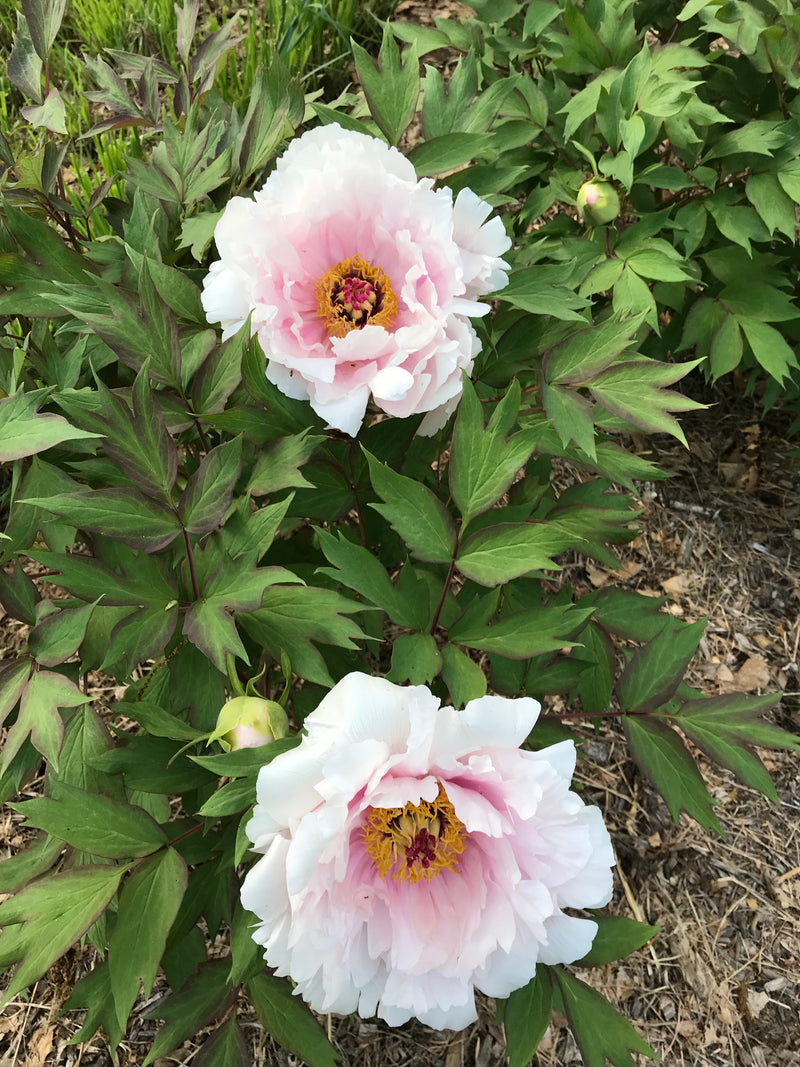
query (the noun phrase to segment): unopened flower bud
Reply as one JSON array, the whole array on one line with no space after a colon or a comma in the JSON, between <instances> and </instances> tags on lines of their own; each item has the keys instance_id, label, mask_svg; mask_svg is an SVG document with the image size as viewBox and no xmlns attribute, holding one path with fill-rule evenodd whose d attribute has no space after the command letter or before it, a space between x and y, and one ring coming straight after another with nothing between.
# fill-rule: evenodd
<instances>
[{"instance_id":1,"label":"unopened flower bud","mask_svg":"<svg viewBox=\"0 0 800 1067\"><path fill-rule=\"evenodd\" d=\"M617 217L620 211L620 202L618 194L612 185L606 182L593 179L583 184L578 192L577 201L577 206L583 220L591 225L600 225L609 223Z\"/></svg>"},{"instance_id":2,"label":"unopened flower bud","mask_svg":"<svg viewBox=\"0 0 800 1067\"><path fill-rule=\"evenodd\" d=\"M239 696L228 701L220 711L215 729L209 737L208 743L217 739L225 750L234 750L264 745L277 738L285 736L288 731L288 721L285 711L277 702L257 697Z\"/></svg>"}]
</instances>

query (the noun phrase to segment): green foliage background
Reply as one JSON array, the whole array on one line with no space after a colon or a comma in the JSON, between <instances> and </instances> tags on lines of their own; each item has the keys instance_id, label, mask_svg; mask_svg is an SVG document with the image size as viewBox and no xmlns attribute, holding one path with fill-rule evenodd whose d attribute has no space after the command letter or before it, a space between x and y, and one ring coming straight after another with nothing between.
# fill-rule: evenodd
<instances>
[{"instance_id":1,"label":"green foliage background","mask_svg":"<svg viewBox=\"0 0 800 1067\"><path fill-rule=\"evenodd\" d=\"M486 692L563 696L590 717L619 716L633 756L677 817L684 809L710 831L722 828L684 736L753 787L777 799L754 746L797 746L796 739L760 718L776 697L704 697L682 681L704 629L661 612L663 601L611 587L578 599L557 574L565 552L615 565L613 546L636 536L635 482L662 474L627 448L630 431L684 437L674 414L700 406L673 387L689 372L715 378L737 370L764 387L764 404L791 403L798 389L795 225L800 194L800 18L790 1L656 3L627 0L476 0L474 20L388 25L378 50L353 42L354 85L334 95L303 80L352 17L352 4L308 26L302 4L241 37L235 21L205 22L191 0L147 42L100 41L79 61L60 41L92 8L76 2L62 28L63 3L26 0L13 31L0 184L0 456L6 465L0 602L31 630L22 656L0 662L0 716L7 723L0 796L9 801L45 766L45 795L14 805L40 833L34 845L0 865L1 964L16 967L5 997L20 993L81 937L95 945L99 963L76 987L67 1006L87 1011L77 1041L101 1028L115 1049L141 988L148 995L160 967L172 992L152 1013L164 1021L146 1065L217 1020L204 1051L209 1063L246 1063L233 1005L245 997L277 1040L315 1067L336 1062L336 1052L289 986L265 972L237 897L257 770L298 736L252 751L207 750L204 743L230 690L228 664L272 693L289 682L289 707L296 727L335 681L354 668L426 685L458 707ZM221 345L199 302L215 224L229 197L259 187L288 138L310 123L334 121L401 145L421 175L476 192L499 210L514 241L511 281L479 328L484 346L455 418L434 440L414 437L418 419L380 421L347 441L265 381L263 353L245 331ZM554 1007L567 1015L588 1067L631 1064L630 1051L651 1051L600 996L561 968L541 967L534 982L500 1006L513 1067L529 1062ZM600 935L585 963L605 963L638 948L655 930L599 916ZM622 200L619 216L592 228L575 209L580 186L593 177L611 184ZM103 715L86 693L87 673L112 675L125 696ZM559 719L544 715L528 741L535 748L570 735ZM551 484L552 463L567 460L580 475L561 493ZM230 956L208 959L207 938L228 927ZM62 595L44 598L30 576L34 563ZM428 58L443 47L454 64L449 80Z\"/></svg>"}]
</instances>

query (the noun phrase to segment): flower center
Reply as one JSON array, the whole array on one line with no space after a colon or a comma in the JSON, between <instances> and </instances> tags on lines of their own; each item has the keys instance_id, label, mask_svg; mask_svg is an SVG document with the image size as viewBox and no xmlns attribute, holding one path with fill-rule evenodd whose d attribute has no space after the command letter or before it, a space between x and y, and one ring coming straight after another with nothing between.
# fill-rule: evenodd
<instances>
[{"instance_id":1,"label":"flower center","mask_svg":"<svg viewBox=\"0 0 800 1067\"><path fill-rule=\"evenodd\" d=\"M380 268L369 263L360 254L338 263L324 274L317 284L318 315L324 319L329 333L332 337L343 337L352 330L359 329L368 324L389 328L397 312L397 300L388 277Z\"/></svg>"},{"instance_id":2,"label":"flower center","mask_svg":"<svg viewBox=\"0 0 800 1067\"><path fill-rule=\"evenodd\" d=\"M417 806L409 802L402 808L370 808L362 831L368 854L373 860L382 878L391 874L394 880L405 880L413 884L424 877L429 881L444 869L457 870L458 857L464 848L465 827L457 817L444 789L440 782L438 795L433 802L421 801Z\"/></svg>"}]
</instances>

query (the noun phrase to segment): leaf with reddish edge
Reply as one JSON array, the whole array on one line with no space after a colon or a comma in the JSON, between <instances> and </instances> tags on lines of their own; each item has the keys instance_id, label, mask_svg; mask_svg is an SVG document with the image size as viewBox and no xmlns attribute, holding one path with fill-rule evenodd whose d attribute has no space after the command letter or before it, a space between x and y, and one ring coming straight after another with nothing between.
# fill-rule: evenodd
<instances>
[{"instance_id":1,"label":"leaf with reddish edge","mask_svg":"<svg viewBox=\"0 0 800 1067\"><path fill-rule=\"evenodd\" d=\"M32 744L57 771L59 754L64 734L64 725L58 709L62 707L73 707L90 702L91 698L80 691L75 684L62 675L51 671L37 671L31 677L21 697L19 713L16 721L9 731L2 757L2 773L6 770L26 738L30 735Z\"/></svg>"},{"instance_id":2,"label":"leaf with reddish edge","mask_svg":"<svg viewBox=\"0 0 800 1067\"><path fill-rule=\"evenodd\" d=\"M617 691L623 709L627 712L653 712L675 696L689 662L695 654L707 622L705 618L691 624L684 623L671 616L666 616L662 627L656 636L633 652L618 682Z\"/></svg>"},{"instance_id":3,"label":"leaf with reddish edge","mask_svg":"<svg viewBox=\"0 0 800 1067\"><path fill-rule=\"evenodd\" d=\"M722 828L713 812L715 802L709 794L694 760L677 733L664 720L648 715L623 715L622 722L633 758L647 778L654 784L665 800L675 823L678 824L681 809L685 810L706 829L722 833Z\"/></svg>"},{"instance_id":4,"label":"leaf with reddish edge","mask_svg":"<svg viewBox=\"0 0 800 1067\"><path fill-rule=\"evenodd\" d=\"M800 740L789 733L767 722L761 721L759 717L781 699L781 694L754 696L743 693L733 693L725 695L685 701L672 718L686 736L712 759L733 771L739 780L763 793L776 804L780 798L763 764L754 750L755 746L799 750Z\"/></svg>"}]
</instances>

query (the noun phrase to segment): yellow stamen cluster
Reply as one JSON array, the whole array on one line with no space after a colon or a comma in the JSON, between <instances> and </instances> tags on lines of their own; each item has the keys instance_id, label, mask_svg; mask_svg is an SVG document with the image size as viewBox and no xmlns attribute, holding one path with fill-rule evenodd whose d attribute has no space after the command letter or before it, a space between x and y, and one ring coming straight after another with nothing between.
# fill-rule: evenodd
<instances>
[{"instance_id":1,"label":"yellow stamen cluster","mask_svg":"<svg viewBox=\"0 0 800 1067\"><path fill-rule=\"evenodd\" d=\"M391 875L394 880L404 880L414 884L424 877L428 882L444 869L456 871L459 856L464 850L465 827L457 817L453 806L440 782L438 796L432 802L422 801L416 805L409 802L402 808L370 808L362 831L367 853L373 860L382 878Z\"/></svg>"},{"instance_id":2,"label":"yellow stamen cluster","mask_svg":"<svg viewBox=\"0 0 800 1067\"><path fill-rule=\"evenodd\" d=\"M380 268L371 264L360 254L338 263L324 274L317 284L318 315L325 320L328 333L333 337L342 337L354 329L359 329L368 324L390 327L397 313L397 300L388 277Z\"/></svg>"}]
</instances>

